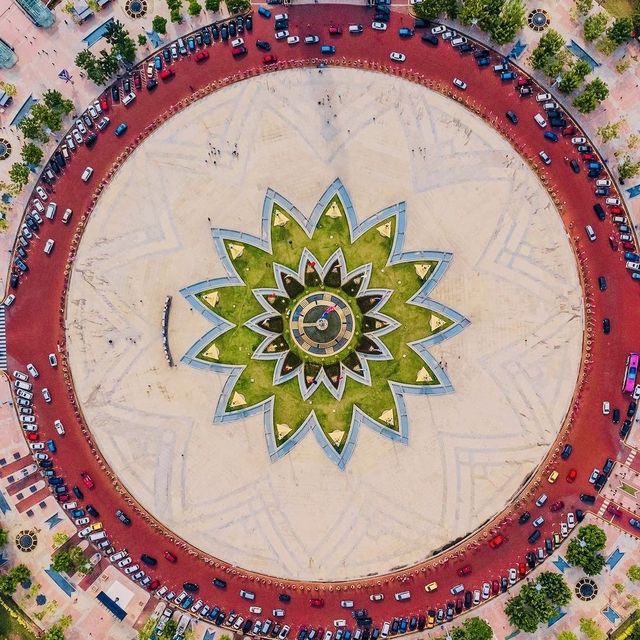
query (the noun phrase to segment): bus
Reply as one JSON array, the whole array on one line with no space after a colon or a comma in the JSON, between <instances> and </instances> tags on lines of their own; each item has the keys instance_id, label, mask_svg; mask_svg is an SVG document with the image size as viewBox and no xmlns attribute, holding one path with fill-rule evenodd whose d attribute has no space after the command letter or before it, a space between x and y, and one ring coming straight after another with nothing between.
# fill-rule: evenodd
<instances>
[{"instance_id":1,"label":"bus","mask_svg":"<svg viewBox=\"0 0 640 640\"><path fill-rule=\"evenodd\" d=\"M640 355L637 353L630 353L627 358L623 383L623 393L632 394L635 388L639 364L640 362Z\"/></svg>"}]
</instances>

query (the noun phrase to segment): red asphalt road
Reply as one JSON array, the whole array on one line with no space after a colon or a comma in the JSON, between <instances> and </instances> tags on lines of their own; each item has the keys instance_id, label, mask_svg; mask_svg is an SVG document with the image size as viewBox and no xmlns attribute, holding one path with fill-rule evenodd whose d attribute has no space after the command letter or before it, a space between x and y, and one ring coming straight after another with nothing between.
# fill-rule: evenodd
<instances>
[{"instance_id":1,"label":"red asphalt road","mask_svg":"<svg viewBox=\"0 0 640 640\"><path fill-rule=\"evenodd\" d=\"M331 627L334 619L351 617L338 603L344 598L354 599L356 607L366 606L377 625L393 617L421 612L451 600L449 588L460 581L455 569L470 563L474 572L463 581L466 589L480 588L482 582L503 575L525 557L532 525L518 526L517 515L528 509L534 518L544 513L543 538L558 530L567 510L586 507L578 499L579 493L593 491L587 480L594 466L601 469L606 457L617 458L621 447L617 429L600 409L605 398L625 414L628 400L620 391L626 354L640 349L640 287L626 273L622 253L610 250L606 236L617 234L610 219L600 223L593 211L593 184L583 171L575 176L562 157L578 157L567 138L557 143L546 141L532 116L539 111L533 99L520 99L511 83L503 84L490 67L479 69L472 56L462 56L444 41L436 49L420 41L419 35L409 40L398 39L397 27L411 23L406 15L393 14L387 33L370 30L372 11L362 7L305 5L288 7L291 34L319 34L322 42L337 45L336 57L356 61L371 61L424 75L449 87L455 75L469 83L464 96L513 136L514 144L547 176L560 201L565 203L561 216L574 250L584 257L587 293L592 299L592 366L576 408L571 434L559 436L547 459L531 482L519 505L504 513L472 538L480 543L462 557L443 563L433 560L398 573L342 583L308 583L251 574L240 568L226 574L224 561L215 568L177 548L127 507L93 456L69 400L61 366L52 370L46 360L63 338L59 318L65 267L75 226L89 206L93 192L117 156L153 120L191 92L235 72L261 67L262 54L253 43L258 38L268 39L280 61L319 57L319 45L291 45L273 40L273 22L254 14L254 33L244 35L250 53L242 60L233 60L227 44L213 43L210 59L199 66L189 56L175 63L176 76L150 95L143 89L129 109L117 105L108 112L112 123L92 150L81 147L54 188L58 211L55 222L46 221L30 251L28 275L22 277L14 305L7 310L9 367L25 371L26 362L34 362L41 374L35 385L35 404L42 440L54 436L60 449L52 458L69 486L80 482L79 473L88 470L97 488L85 491L85 500L100 510L100 520L116 548L126 547L134 559L143 551L159 558L158 567L147 572L178 592L184 580L198 582L203 601L247 616L249 604L261 605L265 619L272 608L283 607L287 612L283 621L295 630L299 624ZM364 34L328 37L328 25L335 23L345 27L350 23L364 23ZM486 543L498 526L508 541L497 550L491 550ZM574 454L567 462L558 459L559 446L566 441L574 445ZM113 514L122 507L134 518L132 527L124 527ZM395 49L408 55L405 65L390 63L389 53ZM214 588L210 581L216 574L229 582L225 592ZM80 182L80 175L88 164L96 171L88 185ZM59 438L52 427L55 418L62 419L68 434ZM506 122L504 111L514 109L521 120L515 127ZM311 595L324 597L325 608L312 609L307 601ZM544 148L553 160L551 167L543 167L536 154ZM532 501L543 491L550 496L543 510L536 508ZM162 559L162 549L171 549L179 558L175 566ZM130 126L123 138L116 138L112 130L123 120ZM257 592L253 604L239 598L241 587ZM395 602L393 593L409 589L413 598L407 602ZM70 225L64 226L59 219L68 206L75 211ZM598 240L588 242L583 227L588 223L596 229ZM50 258L41 249L49 236L57 242ZM578 469L578 480L572 485L564 480L569 468ZM612 331L607 337L602 334L602 318L611 317ZM289 606L278 602L277 594L285 590L293 596ZM553 467L561 473L557 483L549 484L545 478ZM551 514L549 504L563 499L566 509ZM607 291L599 292L596 278L603 273L607 278ZM436 579L440 589L428 595L422 586ZM46 385L54 400L46 405L39 394ZM369 593L384 593L383 602L369 602Z\"/></svg>"}]
</instances>

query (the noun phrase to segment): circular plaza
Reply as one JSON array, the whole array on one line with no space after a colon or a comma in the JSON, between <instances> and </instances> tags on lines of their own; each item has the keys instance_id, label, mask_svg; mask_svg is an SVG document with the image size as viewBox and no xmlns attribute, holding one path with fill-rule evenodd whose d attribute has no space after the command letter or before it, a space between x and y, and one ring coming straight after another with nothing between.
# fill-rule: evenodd
<instances>
[{"instance_id":1,"label":"circular plaza","mask_svg":"<svg viewBox=\"0 0 640 640\"><path fill-rule=\"evenodd\" d=\"M77 398L101 454L132 496L165 526L202 551L249 570L291 579L344 580L384 573L419 562L457 538L462 538L504 509L547 454L567 413L578 377L584 324L576 263L557 210L536 175L501 135L458 103L403 79L359 70L309 68L264 75L216 91L168 120L135 150L105 188L91 214L74 261L66 309L67 348ZM166 297L172 297L166 340L176 366L169 366L163 346L162 319Z\"/></svg>"}]
</instances>

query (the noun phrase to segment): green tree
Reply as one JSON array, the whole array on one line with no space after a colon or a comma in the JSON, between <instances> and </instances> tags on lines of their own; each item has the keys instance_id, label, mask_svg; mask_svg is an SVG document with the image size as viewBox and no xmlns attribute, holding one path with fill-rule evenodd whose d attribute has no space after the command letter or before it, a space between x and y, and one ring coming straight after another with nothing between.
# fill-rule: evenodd
<instances>
[{"instance_id":1,"label":"green tree","mask_svg":"<svg viewBox=\"0 0 640 640\"><path fill-rule=\"evenodd\" d=\"M64 96L58 90L48 90L43 95L43 102L49 109L55 113L67 115L74 110L74 105L72 100L64 98Z\"/></svg>"},{"instance_id":2,"label":"green tree","mask_svg":"<svg viewBox=\"0 0 640 640\"><path fill-rule=\"evenodd\" d=\"M147 41L146 35L140 34L138 36L138 44L139 46L143 46L146 45Z\"/></svg>"},{"instance_id":3,"label":"green tree","mask_svg":"<svg viewBox=\"0 0 640 640\"><path fill-rule=\"evenodd\" d=\"M599 78L596 78L585 86L585 89L590 91L594 94L598 101L602 101L608 97L609 93L609 89L607 85L604 81ZM605 543L606 541L606 535L605 537Z\"/></svg>"},{"instance_id":4,"label":"green tree","mask_svg":"<svg viewBox=\"0 0 640 640\"><path fill-rule=\"evenodd\" d=\"M117 72L119 68L119 64L116 55L112 52L108 52L104 49L100 51L100 57L98 60L98 66L105 78L105 79L112 76Z\"/></svg>"},{"instance_id":5,"label":"green tree","mask_svg":"<svg viewBox=\"0 0 640 640\"><path fill-rule=\"evenodd\" d=\"M72 622L71 616L65 616L49 628L42 637L42 640L65 640L65 631Z\"/></svg>"},{"instance_id":6,"label":"green tree","mask_svg":"<svg viewBox=\"0 0 640 640\"><path fill-rule=\"evenodd\" d=\"M228 9L231 15L235 14L242 13L248 10L251 6L250 0L226 0L227 9Z\"/></svg>"},{"instance_id":7,"label":"green tree","mask_svg":"<svg viewBox=\"0 0 640 640\"><path fill-rule=\"evenodd\" d=\"M8 531L4 530L5 529L0 529L0 547L4 546L7 544L8 540Z\"/></svg>"},{"instance_id":8,"label":"green tree","mask_svg":"<svg viewBox=\"0 0 640 640\"><path fill-rule=\"evenodd\" d=\"M619 177L624 180L632 178L640 173L640 162L634 162L629 155L626 155L623 160L618 166ZM629 570L628 575L631 580L640 580L640 567L633 565Z\"/></svg>"},{"instance_id":9,"label":"green tree","mask_svg":"<svg viewBox=\"0 0 640 640\"><path fill-rule=\"evenodd\" d=\"M17 585L31 578L31 573L28 567L23 564L19 564L10 570L11 574Z\"/></svg>"},{"instance_id":10,"label":"green tree","mask_svg":"<svg viewBox=\"0 0 640 640\"><path fill-rule=\"evenodd\" d=\"M584 16L588 14L591 9L593 4L593 0L575 0L575 6L576 12L580 15Z\"/></svg>"},{"instance_id":11,"label":"green tree","mask_svg":"<svg viewBox=\"0 0 640 640\"><path fill-rule=\"evenodd\" d=\"M640 626L636 623L633 629L629 635L628 635L626 640L640 640Z\"/></svg>"},{"instance_id":12,"label":"green tree","mask_svg":"<svg viewBox=\"0 0 640 640\"><path fill-rule=\"evenodd\" d=\"M607 35L610 40L618 45L625 43L631 39L633 31L633 20L629 17L623 17L621 18L617 18L607 31Z\"/></svg>"},{"instance_id":13,"label":"green tree","mask_svg":"<svg viewBox=\"0 0 640 640\"><path fill-rule=\"evenodd\" d=\"M52 540L54 548L56 548L62 546L69 538L69 536L65 533L58 532L53 535L53 539Z\"/></svg>"},{"instance_id":14,"label":"green tree","mask_svg":"<svg viewBox=\"0 0 640 640\"><path fill-rule=\"evenodd\" d=\"M567 549L567 559L570 564L582 567L588 575L595 575L601 571L604 565L604 559L600 553L606 543L606 535L604 531L595 525L587 525L579 528L578 533L570 543ZM592 91L588 91L588 86L580 97L586 94L593 96L593 100L597 103L597 98ZM580 106L576 105L580 111Z\"/></svg>"},{"instance_id":15,"label":"green tree","mask_svg":"<svg viewBox=\"0 0 640 640\"><path fill-rule=\"evenodd\" d=\"M52 567L54 570L68 573L72 573L83 567L87 564L82 551L77 545L60 551L52 557Z\"/></svg>"},{"instance_id":16,"label":"green tree","mask_svg":"<svg viewBox=\"0 0 640 640\"><path fill-rule=\"evenodd\" d=\"M580 84L580 80L576 73L571 69L564 72L557 86L559 91L566 94L570 93L576 90Z\"/></svg>"},{"instance_id":17,"label":"green tree","mask_svg":"<svg viewBox=\"0 0 640 640\"><path fill-rule=\"evenodd\" d=\"M182 17L179 9L171 9L170 14L170 18L171 22L176 23L178 23L182 21Z\"/></svg>"},{"instance_id":18,"label":"green tree","mask_svg":"<svg viewBox=\"0 0 640 640\"><path fill-rule=\"evenodd\" d=\"M606 635L598 626L593 619L580 618L580 631L587 636L588 640L606 640Z\"/></svg>"},{"instance_id":19,"label":"green tree","mask_svg":"<svg viewBox=\"0 0 640 640\"><path fill-rule=\"evenodd\" d=\"M170 619L165 626L160 636L161 640L171 640L175 634L177 629L177 624L174 620Z\"/></svg>"},{"instance_id":20,"label":"green tree","mask_svg":"<svg viewBox=\"0 0 640 640\"><path fill-rule=\"evenodd\" d=\"M575 73L579 76L581 80L585 80L583 79L592 72L592 68L586 60L579 59L573 64L572 68Z\"/></svg>"},{"instance_id":21,"label":"green tree","mask_svg":"<svg viewBox=\"0 0 640 640\"><path fill-rule=\"evenodd\" d=\"M36 140L46 144L49 138L42 128L41 123L32 116L30 115L23 119L18 126L27 139Z\"/></svg>"},{"instance_id":22,"label":"green tree","mask_svg":"<svg viewBox=\"0 0 640 640\"><path fill-rule=\"evenodd\" d=\"M586 41L593 41L600 37L605 31L607 25L608 19L607 15L602 12L597 13L587 17L583 25L583 34Z\"/></svg>"},{"instance_id":23,"label":"green tree","mask_svg":"<svg viewBox=\"0 0 640 640\"><path fill-rule=\"evenodd\" d=\"M612 40L607 36L604 36L597 42L596 47L598 51L605 55L611 55L615 51L618 46L617 43Z\"/></svg>"},{"instance_id":24,"label":"green tree","mask_svg":"<svg viewBox=\"0 0 640 640\"><path fill-rule=\"evenodd\" d=\"M16 85L4 81L0 81L0 89L2 89L5 93L11 97L15 97L17 94L17 89Z\"/></svg>"},{"instance_id":25,"label":"green tree","mask_svg":"<svg viewBox=\"0 0 640 640\"><path fill-rule=\"evenodd\" d=\"M190 0L189 3L188 7L188 11L189 15L194 16L198 15L202 12L202 7L197 0Z\"/></svg>"},{"instance_id":26,"label":"green tree","mask_svg":"<svg viewBox=\"0 0 640 640\"><path fill-rule=\"evenodd\" d=\"M157 33L162 35L166 34L167 19L161 16L154 16L152 23L152 30Z\"/></svg>"},{"instance_id":27,"label":"green tree","mask_svg":"<svg viewBox=\"0 0 640 640\"><path fill-rule=\"evenodd\" d=\"M17 185L21 188L26 185L29 179L29 170L25 163L14 163L9 170L8 174L10 179Z\"/></svg>"},{"instance_id":28,"label":"green tree","mask_svg":"<svg viewBox=\"0 0 640 640\"><path fill-rule=\"evenodd\" d=\"M625 120L621 120L613 123L609 123L597 129L597 133L601 138L604 143L608 142L619 137L620 129Z\"/></svg>"},{"instance_id":29,"label":"green tree","mask_svg":"<svg viewBox=\"0 0 640 640\"><path fill-rule=\"evenodd\" d=\"M150 640L153 634L157 621L152 618L148 618L142 628L138 629L138 640Z\"/></svg>"},{"instance_id":30,"label":"green tree","mask_svg":"<svg viewBox=\"0 0 640 640\"><path fill-rule=\"evenodd\" d=\"M514 40L516 35L522 28L525 22L525 9L522 0L506 0L499 14L498 19L492 29L488 30L493 41L501 45L505 44Z\"/></svg>"},{"instance_id":31,"label":"green tree","mask_svg":"<svg viewBox=\"0 0 640 640\"><path fill-rule=\"evenodd\" d=\"M562 576L556 573L545 571L538 576L537 582L540 586L542 591L551 604L557 607L565 606L571 601L572 595L571 590Z\"/></svg>"},{"instance_id":32,"label":"green tree","mask_svg":"<svg viewBox=\"0 0 640 640\"><path fill-rule=\"evenodd\" d=\"M548 77L553 78L557 77L563 70L568 59L569 55L566 50L562 50L555 55L547 57L547 58L542 68L542 70Z\"/></svg>"},{"instance_id":33,"label":"green tree","mask_svg":"<svg viewBox=\"0 0 640 640\"><path fill-rule=\"evenodd\" d=\"M39 147L32 143L26 143L22 148L21 152L21 156L24 162L28 165L39 165L43 157L43 151Z\"/></svg>"},{"instance_id":34,"label":"green tree","mask_svg":"<svg viewBox=\"0 0 640 640\"><path fill-rule=\"evenodd\" d=\"M628 568L627 575L630 580L635 582L640 580L640 565L633 565ZM626 156L625 160L631 158L628 156ZM628 176L631 177L633 176Z\"/></svg>"},{"instance_id":35,"label":"green tree","mask_svg":"<svg viewBox=\"0 0 640 640\"><path fill-rule=\"evenodd\" d=\"M550 28L540 39L537 48L542 50L546 55L552 55L557 53L565 46L566 42L563 36L558 32Z\"/></svg>"},{"instance_id":36,"label":"green tree","mask_svg":"<svg viewBox=\"0 0 640 640\"><path fill-rule=\"evenodd\" d=\"M578 638L573 632L566 630L564 631L563 631L557 636L556 640L578 640Z\"/></svg>"},{"instance_id":37,"label":"green tree","mask_svg":"<svg viewBox=\"0 0 640 640\"><path fill-rule=\"evenodd\" d=\"M473 617L464 621L462 628L464 633L463 640L492 640L494 636L492 628L484 619L477 617Z\"/></svg>"},{"instance_id":38,"label":"green tree","mask_svg":"<svg viewBox=\"0 0 640 640\"><path fill-rule=\"evenodd\" d=\"M465 0L460 8L459 15L460 22L465 26L474 25L479 21L482 15L484 6L484 0Z\"/></svg>"},{"instance_id":39,"label":"green tree","mask_svg":"<svg viewBox=\"0 0 640 640\"><path fill-rule=\"evenodd\" d=\"M589 113L595 110L599 103L593 92L585 88L585 90L574 99L573 104L581 113ZM578 541L575 539L569 543L567 558L571 564L576 564L584 568L584 564L573 562L570 557L570 551L572 543L575 543L574 548L578 545ZM590 560L584 560L585 564ZM593 573L588 575L594 575Z\"/></svg>"},{"instance_id":40,"label":"green tree","mask_svg":"<svg viewBox=\"0 0 640 640\"><path fill-rule=\"evenodd\" d=\"M635 31L640 31L640 2L636 2L633 11L631 18L635 29L637 30Z\"/></svg>"}]
</instances>

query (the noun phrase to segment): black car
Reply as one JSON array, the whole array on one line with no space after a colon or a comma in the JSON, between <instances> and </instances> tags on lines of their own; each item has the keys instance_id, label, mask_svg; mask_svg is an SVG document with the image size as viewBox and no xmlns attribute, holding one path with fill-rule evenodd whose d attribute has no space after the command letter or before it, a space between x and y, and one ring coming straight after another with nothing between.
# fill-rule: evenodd
<instances>
[{"instance_id":1,"label":"black car","mask_svg":"<svg viewBox=\"0 0 640 640\"><path fill-rule=\"evenodd\" d=\"M561 455L562 460L566 460L571 456L572 452L572 445L570 444L566 444L563 449Z\"/></svg>"},{"instance_id":2,"label":"black car","mask_svg":"<svg viewBox=\"0 0 640 640\"><path fill-rule=\"evenodd\" d=\"M433 46L438 46L439 42L439 41L436 35L426 33L421 36L421 40Z\"/></svg>"},{"instance_id":3,"label":"black car","mask_svg":"<svg viewBox=\"0 0 640 640\"><path fill-rule=\"evenodd\" d=\"M276 638L280 632L282 628L280 624L276 623L270 633L270 634L272 638Z\"/></svg>"},{"instance_id":4,"label":"black car","mask_svg":"<svg viewBox=\"0 0 640 640\"><path fill-rule=\"evenodd\" d=\"M242 16L239 16L236 20L236 26L238 34L242 34L244 31L244 20Z\"/></svg>"},{"instance_id":5,"label":"black car","mask_svg":"<svg viewBox=\"0 0 640 640\"><path fill-rule=\"evenodd\" d=\"M54 157L56 161L60 167L65 167L66 163L65 159L60 151L56 151L54 154Z\"/></svg>"},{"instance_id":6,"label":"black car","mask_svg":"<svg viewBox=\"0 0 640 640\"><path fill-rule=\"evenodd\" d=\"M580 494L580 499L583 503L588 504L594 504L596 499L595 495L589 494Z\"/></svg>"},{"instance_id":7,"label":"black car","mask_svg":"<svg viewBox=\"0 0 640 640\"><path fill-rule=\"evenodd\" d=\"M83 492L81 490L77 485L75 485L72 490L74 494L79 500L83 500L84 498Z\"/></svg>"},{"instance_id":8,"label":"black car","mask_svg":"<svg viewBox=\"0 0 640 640\"><path fill-rule=\"evenodd\" d=\"M424 629L426 625L426 618L424 615L420 614L418 618L418 630L420 631L424 630ZM372 635L372 640L373 640L373 633Z\"/></svg>"},{"instance_id":9,"label":"black car","mask_svg":"<svg viewBox=\"0 0 640 640\"><path fill-rule=\"evenodd\" d=\"M474 54L474 56L476 59L489 56L489 52L487 50L479 48Z\"/></svg>"},{"instance_id":10,"label":"black car","mask_svg":"<svg viewBox=\"0 0 640 640\"><path fill-rule=\"evenodd\" d=\"M167 48L163 49L162 54L166 64L170 64L171 62L171 54L170 49Z\"/></svg>"},{"instance_id":11,"label":"black car","mask_svg":"<svg viewBox=\"0 0 640 640\"><path fill-rule=\"evenodd\" d=\"M458 47L458 50L460 54L465 54L469 53L474 50L474 46L468 43L464 43Z\"/></svg>"},{"instance_id":12,"label":"black car","mask_svg":"<svg viewBox=\"0 0 640 640\"><path fill-rule=\"evenodd\" d=\"M398 632L399 628L399 620L396 618L394 618L394 619L391 626L391 634L395 634Z\"/></svg>"},{"instance_id":13,"label":"black car","mask_svg":"<svg viewBox=\"0 0 640 640\"><path fill-rule=\"evenodd\" d=\"M214 41L218 40L220 36L220 31L217 25L213 25L211 28L212 36Z\"/></svg>"},{"instance_id":14,"label":"black car","mask_svg":"<svg viewBox=\"0 0 640 640\"><path fill-rule=\"evenodd\" d=\"M120 94L118 86L114 84L111 88L111 94L113 103L114 102L119 102L120 98Z\"/></svg>"},{"instance_id":15,"label":"black car","mask_svg":"<svg viewBox=\"0 0 640 640\"><path fill-rule=\"evenodd\" d=\"M53 462L50 460L40 460L39 463L40 468L46 469L50 469L53 468Z\"/></svg>"},{"instance_id":16,"label":"black car","mask_svg":"<svg viewBox=\"0 0 640 640\"><path fill-rule=\"evenodd\" d=\"M116 517L124 524L128 526L131 525L131 519L120 509L115 512Z\"/></svg>"},{"instance_id":17,"label":"black car","mask_svg":"<svg viewBox=\"0 0 640 640\"><path fill-rule=\"evenodd\" d=\"M603 321L603 333L606 335L610 333L611 329L611 323L609 318L604 318Z\"/></svg>"},{"instance_id":18,"label":"black car","mask_svg":"<svg viewBox=\"0 0 640 640\"><path fill-rule=\"evenodd\" d=\"M528 540L529 544L533 544L540 538L541 534L540 530L537 529L532 532L528 538Z\"/></svg>"},{"instance_id":19,"label":"black car","mask_svg":"<svg viewBox=\"0 0 640 640\"><path fill-rule=\"evenodd\" d=\"M371 630L367 627L363 629L362 636L362 640L369 640L371 635ZM417 619L416 621L416 626L417 624ZM337 636L337 631L336 634Z\"/></svg>"},{"instance_id":20,"label":"black car","mask_svg":"<svg viewBox=\"0 0 640 640\"><path fill-rule=\"evenodd\" d=\"M52 158L49 163L49 166L53 171L56 175L60 175L61 169L55 160Z\"/></svg>"},{"instance_id":21,"label":"black car","mask_svg":"<svg viewBox=\"0 0 640 640\"><path fill-rule=\"evenodd\" d=\"M629 404L627 412L627 416L628 418L632 418L636 412L637 408L637 404L636 401L631 401Z\"/></svg>"},{"instance_id":22,"label":"black car","mask_svg":"<svg viewBox=\"0 0 640 640\"><path fill-rule=\"evenodd\" d=\"M530 569L534 569L536 565L536 557L534 552L528 552L526 556L526 560L528 568Z\"/></svg>"},{"instance_id":23,"label":"black car","mask_svg":"<svg viewBox=\"0 0 640 640\"><path fill-rule=\"evenodd\" d=\"M632 425L631 420L627 419L628 420L625 420L621 429L620 428L619 436L621 439L625 439L629 433Z\"/></svg>"},{"instance_id":24,"label":"black car","mask_svg":"<svg viewBox=\"0 0 640 640\"><path fill-rule=\"evenodd\" d=\"M228 29L226 25L222 25L220 29L220 35L222 40L224 41L228 40L229 34L229 33Z\"/></svg>"},{"instance_id":25,"label":"black car","mask_svg":"<svg viewBox=\"0 0 640 640\"><path fill-rule=\"evenodd\" d=\"M598 279L598 284L600 291L605 291L607 287L606 277L604 276L599 276Z\"/></svg>"},{"instance_id":26,"label":"black car","mask_svg":"<svg viewBox=\"0 0 640 640\"><path fill-rule=\"evenodd\" d=\"M576 520L581 523L585 516L585 512L584 511L580 509L576 509L575 514Z\"/></svg>"},{"instance_id":27,"label":"black car","mask_svg":"<svg viewBox=\"0 0 640 640\"><path fill-rule=\"evenodd\" d=\"M467 609L471 608L473 601L473 596L472 591L468 590L465 592L464 601L464 607Z\"/></svg>"},{"instance_id":28,"label":"black car","mask_svg":"<svg viewBox=\"0 0 640 640\"><path fill-rule=\"evenodd\" d=\"M597 216L599 220L604 221L606 218L606 214L602 206L598 203L597 203L593 205L593 209Z\"/></svg>"},{"instance_id":29,"label":"black car","mask_svg":"<svg viewBox=\"0 0 640 640\"><path fill-rule=\"evenodd\" d=\"M250 631L253 625L253 621L249 618L247 618L242 628L243 633L246 634Z\"/></svg>"},{"instance_id":30,"label":"black car","mask_svg":"<svg viewBox=\"0 0 640 640\"><path fill-rule=\"evenodd\" d=\"M277 31L281 30L288 29L288 20L284 19L279 19L281 20L276 20L274 23L274 29Z\"/></svg>"},{"instance_id":31,"label":"black car","mask_svg":"<svg viewBox=\"0 0 640 640\"><path fill-rule=\"evenodd\" d=\"M588 145L578 145L577 148L578 152L583 153L591 153L592 151L592 147Z\"/></svg>"},{"instance_id":32,"label":"black car","mask_svg":"<svg viewBox=\"0 0 640 640\"><path fill-rule=\"evenodd\" d=\"M505 115L506 115L507 119L513 124L518 124L518 118L516 114L512 111L507 111Z\"/></svg>"},{"instance_id":33,"label":"black car","mask_svg":"<svg viewBox=\"0 0 640 640\"><path fill-rule=\"evenodd\" d=\"M226 616L225 612L221 611L218 615L215 621L216 625L220 626L224 623Z\"/></svg>"},{"instance_id":34,"label":"black car","mask_svg":"<svg viewBox=\"0 0 640 640\"><path fill-rule=\"evenodd\" d=\"M418 621L416 616L412 616L410 619L409 624L409 629L414 632L417 628Z\"/></svg>"},{"instance_id":35,"label":"black car","mask_svg":"<svg viewBox=\"0 0 640 640\"><path fill-rule=\"evenodd\" d=\"M615 424L619 423L620 417L620 410L616 408L616 409L613 410L612 415L612 420L613 424Z\"/></svg>"},{"instance_id":36,"label":"black car","mask_svg":"<svg viewBox=\"0 0 640 640\"><path fill-rule=\"evenodd\" d=\"M219 578L215 578L212 580L212 584L217 587L223 589L227 588L227 582Z\"/></svg>"},{"instance_id":37,"label":"black car","mask_svg":"<svg viewBox=\"0 0 640 640\"><path fill-rule=\"evenodd\" d=\"M614 465L614 460L610 458L607 458L604 467L603 465L603 469L602 473L608 476L610 473Z\"/></svg>"},{"instance_id":38,"label":"black car","mask_svg":"<svg viewBox=\"0 0 640 640\"><path fill-rule=\"evenodd\" d=\"M363 608L364 609L357 609L352 612L352 614L355 619L359 619L363 618L367 616L367 610Z\"/></svg>"},{"instance_id":39,"label":"black car","mask_svg":"<svg viewBox=\"0 0 640 640\"><path fill-rule=\"evenodd\" d=\"M502 575L500 584L501 592L503 593L507 591L508 587L508 580L504 575L503 577Z\"/></svg>"},{"instance_id":40,"label":"black car","mask_svg":"<svg viewBox=\"0 0 640 640\"><path fill-rule=\"evenodd\" d=\"M247 16L245 20L245 27L247 31L251 32L253 27L252 18L251 16Z\"/></svg>"},{"instance_id":41,"label":"black car","mask_svg":"<svg viewBox=\"0 0 640 640\"><path fill-rule=\"evenodd\" d=\"M25 220L27 227L33 231L37 231L38 229L38 224L32 216L27 216Z\"/></svg>"},{"instance_id":42,"label":"black car","mask_svg":"<svg viewBox=\"0 0 640 640\"><path fill-rule=\"evenodd\" d=\"M551 555L553 552L553 542L551 538L546 538L545 541L545 547L547 554L547 555Z\"/></svg>"},{"instance_id":43,"label":"black car","mask_svg":"<svg viewBox=\"0 0 640 640\"><path fill-rule=\"evenodd\" d=\"M27 264L20 259L20 258L16 257L15 259L14 257L14 263L22 272L26 272L30 270Z\"/></svg>"},{"instance_id":44,"label":"black car","mask_svg":"<svg viewBox=\"0 0 640 640\"><path fill-rule=\"evenodd\" d=\"M269 42L262 40L256 40L256 47L261 50L265 51L269 51L271 50L271 46Z\"/></svg>"},{"instance_id":45,"label":"black car","mask_svg":"<svg viewBox=\"0 0 640 640\"><path fill-rule=\"evenodd\" d=\"M22 246L18 246L16 250L18 255L24 260L26 260L28 256L27 252L25 250Z\"/></svg>"},{"instance_id":46,"label":"black car","mask_svg":"<svg viewBox=\"0 0 640 640\"><path fill-rule=\"evenodd\" d=\"M278 600L281 602L287 603L291 601L291 597L290 595L285 593L282 593L278 595Z\"/></svg>"},{"instance_id":47,"label":"black car","mask_svg":"<svg viewBox=\"0 0 640 640\"><path fill-rule=\"evenodd\" d=\"M158 85L157 79L153 78L152 78L147 81L147 90L151 91L155 89Z\"/></svg>"},{"instance_id":48,"label":"black car","mask_svg":"<svg viewBox=\"0 0 640 640\"><path fill-rule=\"evenodd\" d=\"M202 36L204 43L209 47L212 43L211 34L208 28L204 28L202 32Z\"/></svg>"},{"instance_id":49,"label":"black car","mask_svg":"<svg viewBox=\"0 0 640 640\"><path fill-rule=\"evenodd\" d=\"M199 585L195 583L190 582L186 582L184 583L183 584L183 589L188 592L195 593L199 591Z\"/></svg>"},{"instance_id":50,"label":"black car","mask_svg":"<svg viewBox=\"0 0 640 640\"><path fill-rule=\"evenodd\" d=\"M518 521L520 525L524 524L529 521L530 517L530 512L526 511L527 512L522 513L519 518Z\"/></svg>"},{"instance_id":51,"label":"black car","mask_svg":"<svg viewBox=\"0 0 640 640\"><path fill-rule=\"evenodd\" d=\"M153 557L149 555L145 554L141 554L141 561L149 566L156 566L157 564L157 560Z\"/></svg>"},{"instance_id":52,"label":"black car","mask_svg":"<svg viewBox=\"0 0 640 640\"><path fill-rule=\"evenodd\" d=\"M197 33L195 37L195 40L198 47L202 47L203 45L203 40L202 35L201 33Z\"/></svg>"},{"instance_id":53,"label":"black car","mask_svg":"<svg viewBox=\"0 0 640 640\"><path fill-rule=\"evenodd\" d=\"M580 166L578 162L574 159L573 158L570 162L570 166L574 173L578 174L579 172L580 174Z\"/></svg>"},{"instance_id":54,"label":"black car","mask_svg":"<svg viewBox=\"0 0 640 640\"><path fill-rule=\"evenodd\" d=\"M236 34L237 34L235 22L229 22L227 26L229 35L230 37L235 38Z\"/></svg>"},{"instance_id":55,"label":"black car","mask_svg":"<svg viewBox=\"0 0 640 640\"><path fill-rule=\"evenodd\" d=\"M91 504L87 504L86 506L86 510L92 517L97 518L99 517L99 513Z\"/></svg>"},{"instance_id":56,"label":"black car","mask_svg":"<svg viewBox=\"0 0 640 640\"><path fill-rule=\"evenodd\" d=\"M603 489L606 483L608 478L607 477L604 473L600 473L597 478L594 484L594 488L599 492Z\"/></svg>"},{"instance_id":57,"label":"black car","mask_svg":"<svg viewBox=\"0 0 640 640\"><path fill-rule=\"evenodd\" d=\"M90 148L94 146L96 142L98 137L96 133L91 131L85 140L85 146L89 148Z\"/></svg>"},{"instance_id":58,"label":"black car","mask_svg":"<svg viewBox=\"0 0 640 640\"><path fill-rule=\"evenodd\" d=\"M416 18L414 21L414 29L419 29L428 28L430 23L426 20L420 18Z\"/></svg>"},{"instance_id":59,"label":"black car","mask_svg":"<svg viewBox=\"0 0 640 640\"><path fill-rule=\"evenodd\" d=\"M550 123L553 128L565 128L567 124L567 123L566 119L562 118L550 118Z\"/></svg>"},{"instance_id":60,"label":"black car","mask_svg":"<svg viewBox=\"0 0 640 640\"><path fill-rule=\"evenodd\" d=\"M609 187L597 187L595 190L595 195L604 197L609 195Z\"/></svg>"},{"instance_id":61,"label":"black car","mask_svg":"<svg viewBox=\"0 0 640 640\"><path fill-rule=\"evenodd\" d=\"M130 77L129 79L128 77L124 79L122 84L124 93L130 93L131 89Z\"/></svg>"}]
</instances>

